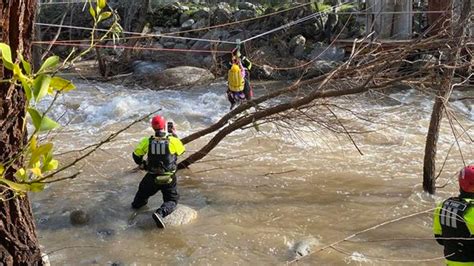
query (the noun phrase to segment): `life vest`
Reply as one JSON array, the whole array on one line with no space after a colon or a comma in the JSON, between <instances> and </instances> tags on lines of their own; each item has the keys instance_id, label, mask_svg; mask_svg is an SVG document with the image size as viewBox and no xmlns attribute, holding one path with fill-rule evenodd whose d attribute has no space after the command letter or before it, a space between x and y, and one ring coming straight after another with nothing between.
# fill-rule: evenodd
<instances>
[{"instance_id":1,"label":"life vest","mask_svg":"<svg viewBox=\"0 0 474 266\"><path fill-rule=\"evenodd\" d=\"M232 64L231 68L228 72L228 82L229 90L235 92L243 91L245 83L244 78L241 67L237 64L236 63Z\"/></svg>"},{"instance_id":2,"label":"life vest","mask_svg":"<svg viewBox=\"0 0 474 266\"><path fill-rule=\"evenodd\" d=\"M156 180L159 183L170 183L172 180L172 175L176 172L177 168L176 161L176 155L170 153L169 145L170 143L168 137L159 137L151 136L149 140L148 152L147 157L147 172L157 175Z\"/></svg>"},{"instance_id":3,"label":"life vest","mask_svg":"<svg viewBox=\"0 0 474 266\"><path fill-rule=\"evenodd\" d=\"M439 219L442 230L442 237L447 239L443 239L444 251L445 256L450 256L446 258L451 261L462 262L474 262L474 238L466 224L464 219L466 211L470 208L474 208L474 204L463 199L455 197L454 198L450 198L443 202L442 207L439 213ZM471 239L473 240L464 240L460 238Z\"/></svg>"}]
</instances>

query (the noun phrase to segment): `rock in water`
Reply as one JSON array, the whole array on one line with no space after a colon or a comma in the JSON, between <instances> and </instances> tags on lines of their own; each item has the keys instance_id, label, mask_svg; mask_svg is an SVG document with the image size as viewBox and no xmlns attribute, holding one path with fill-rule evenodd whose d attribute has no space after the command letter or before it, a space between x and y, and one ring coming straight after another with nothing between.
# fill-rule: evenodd
<instances>
[{"instance_id":1,"label":"rock in water","mask_svg":"<svg viewBox=\"0 0 474 266\"><path fill-rule=\"evenodd\" d=\"M216 78L214 76L210 71L206 69L199 68L190 66L182 66L178 67L167 69L162 72L155 75L151 75L150 77L153 81L155 86L162 87L168 87L185 86L198 85L203 84L212 80Z\"/></svg>"},{"instance_id":2,"label":"rock in water","mask_svg":"<svg viewBox=\"0 0 474 266\"><path fill-rule=\"evenodd\" d=\"M72 225L83 225L89 222L90 218L88 214L85 211L81 210L75 210L70 213L70 221Z\"/></svg>"},{"instance_id":3,"label":"rock in water","mask_svg":"<svg viewBox=\"0 0 474 266\"><path fill-rule=\"evenodd\" d=\"M197 212L193 209L185 205L178 205L176 210L172 213L163 219L167 227L168 226L176 226L188 224L195 220L197 217Z\"/></svg>"},{"instance_id":4,"label":"rock in water","mask_svg":"<svg viewBox=\"0 0 474 266\"><path fill-rule=\"evenodd\" d=\"M315 246L319 245L319 242L316 238L312 237L308 237L308 238L303 239L294 243L290 248L290 252L292 260L293 259L298 259L308 255L314 250Z\"/></svg>"},{"instance_id":5,"label":"rock in water","mask_svg":"<svg viewBox=\"0 0 474 266\"><path fill-rule=\"evenodd\" d=\"M171 227L185 225L190 223L194 221L197 217L197 211L185 205L178 204L178 205L175 211L163 219L166 227ZM134 213L129 221L129 225L135 225L140 228L147 229L157 229L156 225L153 219L152 220L152 215L156 208L152 208L142 211L138 211Z\"/></svg>"}]
</instances>

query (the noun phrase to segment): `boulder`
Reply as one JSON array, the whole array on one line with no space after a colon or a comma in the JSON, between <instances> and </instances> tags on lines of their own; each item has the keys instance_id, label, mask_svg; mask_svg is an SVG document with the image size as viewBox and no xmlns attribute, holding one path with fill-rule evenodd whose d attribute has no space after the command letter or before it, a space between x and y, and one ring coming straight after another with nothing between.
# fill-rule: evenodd
<instances>
[{"instance_id":1,"label":"boulder","mask_svg":"<svg viewBox=\"0 0 474 266\"><path fill-rule=\"evenodd\" d=\"M278 42L277 49L281 57L286 57L290 55L289 52L289 48L287 43L282 40L278 40Z\"/></svg>"},{"instance_id":2,"label":"boulder","mask_svg":"<svg viewBox=\"0 0 474 266\"><path fill-rule=\"evenodd\" d=\"M207 7L202 7L202 8L192 14L192 16L195 20L204 19L209 19L210 17L210 9Z\"/></svg>"},{"instance_id":3,"label":"boulder","mask_svg":"<svg viewBox=\"0 0 474 266\"><path fill-rule=\"evenodd\" d=\"M234 13L234 19L237 21L253 18L255 18L257 16L257 12L253 10L239 10Z\"/></svg>"},{"instance_id":4,"label":"boulder","mask_svg":"<svg viewBox=\"0 0 474 266\"><path fill-rule=\"evenodd\" d=\"M252 69L252 76L259 79L275 79L274 71L272 67L268 65L263 65L261 66L254 66Z\"/></svg>"},{"instance_id":5,"label":"boulder","mask_svg":"<svg viewBox=\"0 0 474 266\"><path fill-rule=\"evenodd\" d=\"M174 212L169 215L163 219L166 225L169 226L178 226L182 225L189 224L194 221L197 217L197 211L185 205L183 205L179 204Z\"/></svg>"},{"instance_id":6,"label":"boulder","mask_svg":"<svg viewBox=\"0 0 474 266\"><path fill-rule=\"evenodd\" d=\"M341 62L331 61L321 60L317 60L312 63L305 76L305 77L309 78L319 76L328 73L339 66ZM297 72L294 73L295 77L301 73L297 71Z\"/></svg>"},{"instance_id":7,"label":"boulder","mask_svg":"<svg viewBox=\"0 0 474 266\"><path fill-rule=\"evenodd\" d=\"M297 35L290 40L289 45L290 52L294 55L293 56L299 59L304 59L305 51L306 38L305 37L301 35Z\"/></svg>"},{"instance_id":8,"label":"boulder","mask_svg":"<svg viewBox=\"0 0 474 266\"><path fill-rule=\"evenodd\" d=\"M255 11L256 13L257 9L257 6L249 2L242 2L238 4L238 8L241 10L248 10Z\"/></svg>"},{"instance_id":9,"label":"boulder","mask_svg":"<svg viewBox=\"0 0 474 266\"><path fill-rule=\"evenodd\" d=\"M186 44L180 43L178 43L172 48L177 49L188 49L188 46Z\"/></svg>"},{"instance_id":10,"label":"boulder","mask_svg":"<svg viewBox=\"0 0 474 266\"><path fill-rule=\"evenodd\" d=\"M142 50L141 53L144 59L145 58L152 58L156 56L157 54L157 50ZM161 49L163 48L163 45L158 42L153 42L150 47L150 48Z\"/></svg>"},{"instance_id":11,"label":"boulder","mask_svg":"<svg viewBox=\"0 0 474 266\"><path fill-rule=\"evenodd\" d=\"M204 28L204 27L208 26L208 19L203 18L203 19L198 20L197 22L193 24L191 28L194 29Z\"/></svg>"},{"instance_id":12,"label":"boulder","mask_svg":"<svg viewBox=\"0 0 474 266\"><path fill-rule=\"evenodd\" d=\"M203 84L210 81L215 79L214 75L210 71L206 69L199 68L190 66L178 66L180 67L171 68L167 69L162 72L150 76L153 85L159 87L159 88L170 87L189 86Z\"/></svg>"},{"instance_id":13,"label":"boulder","mask_svg":"<svg viewBox=\"0 0 474 266\"><path fill-rule=\"evenodd\" d=\"M166 65L162 63L157 62L145 61L135 61L132 63L133 71L134 75L138 76L149 75L154 75L158 73L160 73L166 69Z\"/></svg>"},{"instance_id":14,"label":"boulder","mask_svg":"<svg viewBox=\"0 0 474 266\"><path fill-rule=\"evenodd\" d=\"M165 223L166 227L173 227L185 225L192 223L197 217L197 211L186 205L178 204L176 210L172 213L163 219L164 223ZM136 217L134 217L132 221L129 221L129 225L135 225L141 228L146 229L155 229L157 228L152 216L154 210L149 209L141 211L138 211Z\"/></svg>"},{"instance_id":15,"label":"boulder","mask_svg":"<svg viewBox=\"0 0 474 266\"><path fill-rule=\"evenodd\" d=\"M163 47L169 49L174 47L176 43L167 38L164 39L167 40L163 43Z\"/></svg>"},{"instance_id":16,"label":"boulder","mask_svg":"<svg viewBox=\"0 0 474 266\"><path fill-rule=\"evenodd\" d=\"M189 19L187 20L181 24L181 30L186 30L191 29L193 24L195 23L194 19Z\"/></svg>"},{"instance_id":17,"label":"boulder","mask_svg":"<svg viewBox=\"0 0 474 266\"><path fill-rule=\"evenodd\" d=\"M228 39L230 35L228 31L220 29L215 29L211 30L201 37L203 39L209 39L224 40ZM205 50L210 48L211 44L207 42L198 41L192 45L191 49L196 50Z\"/></svg>"},{"instance_id":18,"label":"boulder","mask_svg":"<svg viewBox=\"0 0 474 266\"><path fill-rule=\"evenodd\" d=\"M190 15L188 13L184 13L180 15L179 22L181 25L185 22L190 19Z\"/></svg>"},{"instance_id":19,"label":"boulder","mask_svg":"<svg viewBox=\"0 0 474 266\"><path fill-rule=\"evenodd\" d=\"M215 25L226 23L231 21L232 19L232 15L231 8L229 4L224 2L221 2L217 4L217 7L212 16L212 23Z\"/></svg>"},{"instance_id":20,"label":"boulder","mask_svg":"<svg viewBox=\"0 0 474 266\"><path fill-rule=\"evenodd\" d=\"M82 210L75 210L70 213L70 223L73 225L84 225L88 223L90 219L89 215L84 211Z\"/></svg>"},{"instance_id":21,"label":"boulder","mask_svg":"<svg viewBox=\"0 0 474 266\"><path fill-rule=\"evenodd\" d=\"M324 45L318 44L319 45L315 45L310 54L308 60L312 60L316 58L319 60L332 61L343 61L345 57L345 50L342 48L338 48L334 46L330 46L330 47Z\"/></svg>"}]
</instances>

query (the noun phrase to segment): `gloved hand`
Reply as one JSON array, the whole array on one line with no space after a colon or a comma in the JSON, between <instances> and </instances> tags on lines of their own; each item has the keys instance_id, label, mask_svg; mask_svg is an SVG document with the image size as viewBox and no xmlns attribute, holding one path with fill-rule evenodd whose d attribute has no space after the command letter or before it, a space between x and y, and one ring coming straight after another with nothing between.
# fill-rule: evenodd
<instances>
[{"instance_id":1,"label":"gloved hand","mask_svg":"<svg viewBox=\"0 0 474 266\"><path fill-rule=\"evenodd\" d=\"M138 168L141 170L146 170L146 162L144 161L143 160L141 164L139 164Z\"/></svg>"}]
</instances>

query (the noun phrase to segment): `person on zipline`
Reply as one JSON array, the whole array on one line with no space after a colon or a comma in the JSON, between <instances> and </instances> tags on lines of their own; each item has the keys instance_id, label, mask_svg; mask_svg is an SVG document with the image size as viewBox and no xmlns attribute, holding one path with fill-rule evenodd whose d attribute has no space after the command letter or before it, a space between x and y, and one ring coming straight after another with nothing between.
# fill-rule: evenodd
<instances>
[{"instance_id":1,"label":"person on zipline","mask_svg":"<svg viewBox=\"0 0 474 266\"><path fill-rule=\"evenodd\" d=\"M176 208L179 197L177 190L177 179L175 173L177 169L177 157L185 152L185 148L181 141L177 136L174 126L172 122L168 122L162 117L158 115L152 118L151 125L156 134L142 138L132 154L134 162L139 165L139 168L147 171L139 185L138 190L132 203L132 208L138 209L147 204L149 198L161 190L163 198L163 204L154 212L152 216L159 228L164 228L165 225L162 219L173 212ZM146 160L142 157L147 156Z\"/></svg>"},{"instance_id":2,"label":"person on zipline","mask_svg":"<svg viewBox=\"0 0 474 266\"><path fill-rule=\"evenodd\" d=\"M434 213L433 230L436 239L439 244L444 246L444 254L447 265L474 266L474 164L464 167L460 172L458 178L460 190L459 196L450 198L439 204Z\"/></svg>"},{"instance_id":3,"label":"person on zipline","mask_svg":"<svg viewBox=\"0 0 474 266\"><path fill-rule=\"evenodd\" d=\"M250 60L246 56L242 56L238 48L235 48L232 52L232 58L230 64L230 68L228 72L228 86L227 95L228 99L231 104L231 111L236 104L244 100L251 100L253 93L252 89L250 85L250 71L252 64Z\"/></svg>"}]
</instances>

